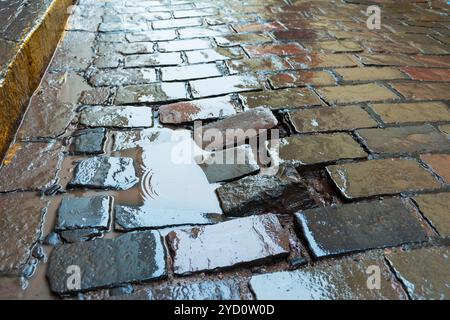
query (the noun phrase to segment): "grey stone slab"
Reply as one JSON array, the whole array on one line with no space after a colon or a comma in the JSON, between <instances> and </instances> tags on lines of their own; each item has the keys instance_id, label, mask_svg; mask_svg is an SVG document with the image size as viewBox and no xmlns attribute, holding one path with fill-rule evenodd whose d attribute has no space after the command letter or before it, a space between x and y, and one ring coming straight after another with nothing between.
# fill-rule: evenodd
<instances>
[{"instance_id":1,"label":"grey stone slab","mask_svg":"<svg viewBox=\"0 0 450 320\"><path fill-rule=\"evenodd\" d=\"M128 128L132 128L153 127L153 116L152 109L148 107L124 106L110 106L106 107L102 106L89 106L82 110L79 122L83 125L90 127L107 127Z\"/></svg>"},{"instance_id":2,"label":"grey stone slab","mask_svg":"<svg viewBox=\"0 0 450 320\"><path fill-rule=\"evenodd\" d=\"M113 239L98 239L90 241L62 245L55 248L52 253L49 260L47 274L52 291L60 294L117 285L126 283L146 281L159 279L167 277L166 252L159 233L155 231L146 231L142 232L128 233ZM67 286L70 281L69 277L73 274L74 270L80 270L80 287Z\"/></svg>"},{"instance_id":3,"label":"grey stone slab","mask_svg":"<svg viewBox=\"0 0 450 320\"><path fill-rule=\"evenodd\" d=\"M75 133L74 132L73 144L72 142L73 148L73 152L76 154L98 154L103 153L103 149L104 143L106 139L106 130L103 128L95 128L93 129L89 129L81 130Z\"/></svg>"},{"instance_id":4,"label":"grey stone slab","mask_svg":"<svg viewBox=\"0 0 450 320\"><path fill-rule=\"evenodd\" d=\"M379 200L305 210L296 214L296 222L301 229L312 251L316 257L321 257L358 251L402 245L402 244L425 241L427 237L427 233L418 218L417 214L411 206L403 200L396 198L391 198L383 200Z\"/></svg>"},{"instance_id":5,"label":"grey stone slab","mask_svg":"<svg viewBox=\"0 0 450 320\"><path fill-rule=\"evenodd\" d=\"M101 188L105 189L126 190L134 186L138 181L135 171L134 162L132 158L120 157L93 157L85 160L82 160L76 165L74 177L69 183L69 187Z\"/></svg>"}]
</instances>

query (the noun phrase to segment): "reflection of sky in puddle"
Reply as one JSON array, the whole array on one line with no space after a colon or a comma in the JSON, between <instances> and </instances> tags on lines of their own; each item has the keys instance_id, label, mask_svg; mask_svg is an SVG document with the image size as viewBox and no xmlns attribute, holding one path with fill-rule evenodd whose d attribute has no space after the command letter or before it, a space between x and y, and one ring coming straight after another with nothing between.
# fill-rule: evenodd
<instances>
[{"instance_id":1,"label":"reflection of sky in puddle","mask_svg":"<svg viewBox=\"0 0 450 320\"><path fill-rule=\"evenodd\" d=\"M126 229L167 226L174 225L211 223L214 216L222 213L215 191L216 186L209 183L203 171L196 163L194 158L201 155L202 151L189 136L181 134L170 138L168 134L162 139L157 139L153 142L143 142L146 137L141 137L139 145L141 158L137 162L141 164L141 170L143 174L141 178L139 191L143 206L119 206L116 211L116 220L119 225Z\"/></svg>"}]
</instances>

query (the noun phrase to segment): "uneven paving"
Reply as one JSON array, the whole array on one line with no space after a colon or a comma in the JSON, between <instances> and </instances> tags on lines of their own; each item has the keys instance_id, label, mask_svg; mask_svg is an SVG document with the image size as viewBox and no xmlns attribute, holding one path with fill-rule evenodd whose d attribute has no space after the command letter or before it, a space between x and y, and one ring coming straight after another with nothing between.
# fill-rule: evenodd
<instances>
[{"instance_id":1,"label":"uneven paving","mask_svg":"<svg viewBox=\"0 0 450 320\"><path fill-rule=\"evenodd\" d=\"M450 173L450 46L448 29L450 9L446 1L380 1L382 24L380 30L369 30L366 24L368 1L348 0L331 1L183 0L80 0L72 11L63 36L39 88L35 91L20 127L0 166L0 298L167 299L449 299Z\"/></svg>"}]
</instances>

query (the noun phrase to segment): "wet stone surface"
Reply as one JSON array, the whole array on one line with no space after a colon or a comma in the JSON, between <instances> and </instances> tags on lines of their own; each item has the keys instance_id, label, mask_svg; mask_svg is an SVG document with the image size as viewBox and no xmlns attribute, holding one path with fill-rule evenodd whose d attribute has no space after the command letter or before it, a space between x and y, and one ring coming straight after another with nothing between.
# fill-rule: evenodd
<instances>
[{"instance_id":1,"label":"wet stone surface","mask_svg":"<svg viewBox=\"0 0 450 320\"><path fill-rule=\"evenodd\" d=\"M448 300L450 296L450 277L449 260L450 254L448 246L439 248L426 248L409 251L398 251L390 253L386 256L394 271L406 288L410 297L414 299L422 300L426 299L439 300Z\"/></svg>"},{"instance_id":2,"label":"wet stone surface","mask_svg":"<svg viewBox=\"0 0 450 320\"><path fill-rule=\"evenodd\" d=\"M446 193L430 194L418 195L413 197L414 202L417 204L420 210L431 224L439 233L443 237L450 237L450 216L449 212L450 204L450 193Z\"/></svg>"},{"instance_id":3,"label":"wet stone surface","mask_svg":"<svg viewBox=\"0 0 450 320\"><path fill-rule=\"evenodd\" d=\"M125 58L125 68L142 67L168 66L180 65L183 61L180 54L181 53L174 52L169 53L162 53L148 54L130 55Z\"/></svg>"},{"instance_id":4,"label":"wet stone surface","mask_svg":"<svg viewBox=\"0 0 450 320\"><path fill-rule=\"evenodd\" d=\"M115 300L240 300L240 289L238 284L233 280L206 280L201 282L186 283L178 285L171 285L169 284L156 286L152 288L144 289L136 292L130 295L123 295L111 298Z\"/></svg>"},{"instance_id":5,"label":"wet stone surface","mask_svg":"<svg viewBox=\"0 0 450 320\"><path fill-rule=\"evenodd\" d=\"M148 107L120 106L102 107L104 106L89 106L82 110L80 117L80 124L90 127L116 127L120 128L153 127L153 118L152 109Z\"/></svg>"},{"instance_id":6,"label":"wet stone surface","mask_svg":"<svg viewBox=\"0 0 450 320\"><path fill-rule=\"evenodd\" d=\"M396 197L379 201L363 202L338 206L305 210L296 214L296 221L315 256L319 258L326 256L378 248L396 246L407 243L424 241L427 235L411 206Z\"/></svg>"},{"instance_id":7,"label":"wet stone surface","mask_svg":"<svg viewBox=\"0 0 450 320\"><path fill-rule=\"evenodd\" d=\"M27 194L5 194L0 196L0 211L2 214L0 221L1 234L0 232L0 242L2 245L0 252L0 274L20 275L31 256L33 248L41 236L43 220L44 215L47 211L48 202L35 196Z\"/></svg>"},{"instance_id":8,"label":"wet stone surface","mask_svg":"<svg viewBox=\"0 0 450 320\"><path fill-rule=\"evenodd\" d=\"M115 86L137 84L144 84L156 82L156 74L155 69L149 68L142 68L138 69L125 69L103 70L99 70L92 75L89 80L92 85L97 87L102 86Z\"/></svg>"},{"instance_id":9,"label":"wet stone surface","mask_svg":"<svg viewBox=\"0 0 450 320\"><path fill-rule=\"evenodd\" d=\"M256 264L265 260L279 258L287 255L289 251L288 238L275 215L270 214L258 216L252 216L203 227L195 227L191 229L174 231L168 234L166 238L173 254L174 270L175 274L187 274L204 271L213 271L217 269L229 268L243 264Z\"/></svg>"},{"instance_id":10,"label":"wet stone surface","mask_svg":"<svg viewBox=\"0 0 450 320\"><path fill-rule=\"evenodd\" d=\"M155 231L146 231L142 232L129 233L113 239L98 239L91 241L66 244L56 247L50 256L47 274L52 291L60 294L67 293L74 290L67 287L66 282L70 275L65 272L70 265L77 265L82 273L81 282L81 290L112 286L124 283L154 280L166 277L167 273L166 258L166 252L159 233Z\"/></svg>"},{"instance_id":11,"label":"wet stone surface","mask_svg":"<svg viewBox=\"0 0 450 320\"><path fill-rule=\"evenodd\" d=\"M159 84L137 85L132 85L119 88L116 96L115 103L118 104L129 104L150 103L167 102L177 100L184 100L189 98L186 88L184 83L157 83Z\"/></svg>"},{"instance_id":12,"label":"wet stone surface","mask_svg":"<svg viewBox=\"0 0 450 320\"><path fill-rule=\"evenodd\" d=\"M196 120L202 120L223 118L237 114L236 113L236 108L230 96L224 96L226 97L209 98L171 104L159 107L159 120L163 123L170 123L177 124L195 121Z\"/></svg>"},{"instance_id":13,"label":"wet stone surface","mask_svg":"<svg viewBox=\"0 0 450 320\"><path fill-rule=\"evenodd\" d=\"M364 129L356 131L370 150L375 153L385 153L389 154L402 153L418 153L427 152L450 151L450 141L446 136L430 125L425 125L423 126L413 126L396 128L374 129Z\"/></svg>"},{"instance_id":14,"label":"wet stone surface","mask_svg":"<svg viewBox=\"0 0 450 320\"><path fill-rule=\"evenodd\" d=\"M265 91L246 93L240 93L239 96L245 108L267 107L273 110L284 109L288 109L309 106L319 106L322 104L319 98L313 92L308 89L302 88L289 88L289 89L270 91Z\"/></svg>"},{"instance_id":15,"label":"wet stone surface","mask_svg":"<svg viewBox=\"0 0 450 320\"><path fill-rule=\"evenodd\" d=\"M58 142L46 143L36 142L34 143L29 142L25 143L16 143L11 146L2 163L0 170L0 192L4 192L18 190L36 190L43 191L55 185L57 181L57 174L62 161L63 153L63 146Z\"/></svg>"},{"instance_id":16,"label":"wet stone surface","mask_svg":"<svg viewBox=\"0 0 450 320\"><path fill-rule=\"evenodd\" d=\"M272 212L273 213L282 214L293 213L301 209L312 208L316 205L300 176L295 169L289 167L280 169L276 176L268 175L257 175L249 176L233 182L227 183L218 188L216 192L220 201L224 214L228 216L245 216Z\"/></svg>"},{"instance_id":17,"label":"wet stone surface","mask_svg":"<svg viewBox=\"0 0 450 320\"><path fill-rule=\"evenodd\" d=\"M401 288L400 284L396 282L382 260L364 260L360 261L348 260L340 260L330 265L325 263L304 268L296 271L271 273L253 276L250 281L250 287L258 300L342 300L407 299L406 295ZM381 290L375 290L367 288L367 276L366 269L372 265L381 267Z\"/></svg>"},{"instance_id":18,"label":"wet stone surface","mask_svg":"<svg viewBox=\"0 0 450 320\"><path fill-rule=\"evenodd\" d=\"M252 91L262 89L262 87L256 77L250 76L228 76L224 77L198 80L189 81L194 98L198 98L238 92Z\"/></svg>"},{"instance_id":19,"label":"wet stone surface","mask_svg":"<svg viewBox=\"0 0 450 320\"><path fill-rule=\"evenodd\" d=\"M246 138L250 139L254 138L260 134L266 133L268 129L275 127L279 122L268 108L259 107L245 112L240 113L234 116L205 125L199 129L194 133L196 139L203 138L199 140L202 141L203 148L210 150L224 146L226 147L243 144ZM242 130L245 134L237 134L236 138L226 134L227 130L233 130L237 133ZM216 139L207 136L208 132L215 135L217 133Z\"/></svg>"},{"instance_id":20,"label":"wet stone surface","mask_svg":"<svg viewBox=\"0 0 450 320\"><path fill-rule=\"evenodd\" d=\"M330 166L326 168L329 175L345 197L349 199L352 199L377 195L394 194L411 191L417 191L440 188L440 185L436 179L417 162L413 160L401 159L385 159L381 160L374 160L356 163L352 163Z\"/></svg>"},{"instance_id":21,"label":"wet stone surface","mask_svg":"<svg viewBox=\"0 0 450 320\"><path fill-rule=\"evenodd\" d=\"M363 158L367 157L367 153L362 148L349 134L343 133L335 133L333 134L327 134L303 136L292 136L282 139L280 145L279 156L282 161L288 163L295 165L308 165L331 162L341 159Z\"/></svg>"},{"instance_id":22,"label":"wet stone surface","mask_svg":"<svg viewBox=\"0 0 450 320\"><path fill-rule=\"evenodd\" d=\"M66 230L89 228L107 229L109 223L112 200L112 197L106 196L99 196L95 197L64 197L59 208L56 229L61 231Z\"/></svg>"},{"instance_id":23,"label":"wet stone surface","mask_svg":"<svg viewBox=\"0 0 450 320\"><path fill-rule=\"evenodd\" d=\"M218 151L207 154L200 165L210 183L229 181L246 175L255 173L259 171L260 167L257 162L251 146L249 145L241 145L241 146Z\"/></svg>"},{"instance_id":24,"label":"wet stone surface","mask_svg":"<svg viewBox=\"0 0 450 320\"><path fill-rule=\"evenodd\" d=\"M133 159L124 157L120 158L114 157L93 157L88 159L79 161L75 168L74 178L69 183L69 187L99 188L119 190L126 190L131 188L138 182L138 178L136 177Z\"/></svg>"},{"instance_id":25,"label":"wet stone surface","mask_svg":"<svg viewBox=\"0 0 450 320\"><path fill-rule=\"evenodd\" d=\"M95 228L84 228L82 229L64 230L60 232L60 234L61 238L65 240L65 242L72 243L91 240L93 238L101 236L103 234L104 230Z\"/></svg>"},{"instance_id":26,"label":"wet stone surface","mask_svg":"<svg viewBox=\"0 0 450 320\"><path fill-rule=\"evenodd\" d=\"M93 129L86 129L75 132L74 135L72 145L72 151L76 154L98 154L103 153L103 148L106 137L106 130L103 128L95 128Z\"/></svg>"}]
</instances>

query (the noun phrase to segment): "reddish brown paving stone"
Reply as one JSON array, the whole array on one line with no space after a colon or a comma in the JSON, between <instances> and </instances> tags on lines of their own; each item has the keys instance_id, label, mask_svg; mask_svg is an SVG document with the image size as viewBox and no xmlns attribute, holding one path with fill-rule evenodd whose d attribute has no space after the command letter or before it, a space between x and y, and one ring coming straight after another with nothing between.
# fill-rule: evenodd
<instances>
[{"instance_id":1,"label":"reddish brown paving stone","mask_svg":"<svg viewBox=\"0 0 450 320\"><path fill-rule=\"evenodd\" d=\"M336 185L344 196L349 199L363 198L378 195L396 194L408 192L437 189L441 187L440 183L435 179L433 175L424 168L415 160L401 159L384 159L380 160L373 160L353 163L349 163L329 166L326 168L328 173Z\"/></svg>"},{"instance_id":2,"label":"reddish brown paving stone","mask_svg":"<svg viewBox=\"0 0 450 320\"><path fill-rule=\"evenodd\" d=\"M257 264L265 260L276 259L287 255L289 251L288 237L274 214L266 214L268 215L252 216L233 220L209 226L174 231L168 234L166 238L173 253L174 269L175 274L188 274L205 271L211 271L238 266L244 264Z\"/></svg>"},{"instance_id":3,"label":"reddish brown paving stone","mask_svg":"<svg viewBox=\"0 0 450 320\"><path fill-rule=\"evenodd\" d=\"M328 87L318 88L317 91L325 100L331 104L355 103L359 102L374 101L381 101L398 100L399 98L391 91L385 87L374 83L369 84L351 85L343 85L335 87Z\"/></svg>"},{"instance_id":4,"label":"reddish brown paving stone","mask_svg":"<svg viewBox=\"0 0 450 320\"><path fill-rule=\"evenodd\" d=\"M437 152L450 151L450 141L446 136L430 125L424 125L420 126L393 127L380 129L360 129L356 131L357 134L362 140L370 151L374 153L387 154L410 154L428 152Z\"/></svg>"},{"instance_id":5,"label":"reddish brown paving stone","mask_svg":"<svg viewBox=\"0 0 450 320\"><path fill-rule=\"evenodd\" d=\"M331 131L352 130L356 128L376 127L378 125L376 121L372 119L368 113L359 106L341 106L343 107L331 108L318 108L289 111L289 117L295 129L299 133L312 132Z\"/></svg>"},{"instance_id":6,"label":"reddish brown paving stone","mask_svg":"<svg viewBox=\"0 0 450 320\"><path fill-rule=\"evenodd\" d=\"M448 183L450 183L450 155L448 154L429 154L427 155L421 155L420 158L428 164L432 169L435 172L440 176Z\"/></svg>"},{"instance_id":7,"label":"reddish brown paving stone","mask_svg":"<svg viewBox=\"0 0 450 320\"><path fill-rule=\"evenodd\" d=\"M353 68L333 69L339 76L341 76L343 81L368 81L385 80L404 79L408 77L396 68L384 67L367 67L363 68Z\"/></svg>"},{"instance_id":8,"label":"reddish brown paving stone","mask_svg":"<svg viewBox=\"0 0 450 320\"><path fill-rule=\"evenodd\" d=\"M334 85L336 81L331 74L325 71L302 71L304 70L293 73L282 73L274 75L269 76L268 79L272 87L276 89L290 87L313 85L319 86Z\"/></svg>"},{"instance_id":9,"label":"reddish brown paving stone","mask_svg":"<svg viewBox=\"0 0 450 320\"><path fill-rule=\"evenodd\" d=\"M241 25L235 24L232 25L233 29L240 33L241 32L257 32L275 30L283 30L285 29L280 23L276 22L272 22L268 23L254 23Z\"/></svg>"},{"instance_id":10,"label":"reddish brown paving stone","mask_svg":"<svg viewBox=\"0 0 450 320\"><path fill-rule=\"evenodd\" d=\"M448 84L444 83L419 83L415 82L413 83L393 83L392 86L401 94L407 99L412 100L450 100L450 92L448 89Z\"/></svg>"},{"instance_id":11,"label":"reddish brown paving stone","mask_svg":"<svg viewBox=\"0 0 450 320\"><path fill-rule=\"evenodd\" d=\"M197 120L216 119L231 116L236 114L236 109L230 96L214 98L203 99L164 105L159 108L160 121L163 123L184 123Z\"/></svg>"},{"instance_id":12,"label":"reddish brown paving stone","mask_svg":"<svg viewBox=\"0 0 450 320\"><path fill-rule=\"evenodd\" d=\"M367 66L413 66L420 65L420 62L415 61L411 56L394 54L390 54L386 55L382 54L357 54L362 63Z\"/></svg>"},{"instance_id":13,"label":"reddish brown paving stone","mask_svg":"<svg viewBox=\"0 0 450 320\"><path fill-rule=\"evenodd\" d=\"M0 211L2 215L2 219L0 219L0 227L2 231L0 235L1 250L0 251L0 274L20 275L32 254L32 250L40 238L42 231L43 217L47 210L48 202L33 194L13 193L12 194L0 195Z\"/></svg>"},{"instance_id":14,"label":"reddish brown paving stone","mask_svg":"<svg viewBox=\"0 0 450 320\"><path fill-rule=\"evenodd\" d=\"M406 67L401 69L410 76L412 80L427 81L433 81L450 82L450 69L444 69L426 68Z\"/></svg>"},{"instance_id":15,"label":"reddish brown paving stone","mask_svg":"<svg viewBox=\"0 0 450 320\"><path fill-rule=\"evenodd\" d=\"M88 105L99 105L106 104L111 94L111 89L108 87L98 87L100 88L95 88L81 92L80 98L79 101L81 104Z\"/></svg>"},{"instance_id":16,"label":"reddish brown paving stone","mask_svg":"<svg viewBox=\"0 0 450 320\"><path fill-rule=\"evenodd\" d=\"M384 123L391 124L403 123L426 122L450 121L450 110L445 103L439 102L419 102L415 103L407 103L385 104L370 104L371 109L379 116Z\"/></svg>"},{"instance_id":17,"label":"reddish brown paving stone","mask_svg":"<svg viewBox=\"0 0 450 320\"><path fill-rule=\"evenodd\" d=\"M364 49L357 43L352 41L348 41L342 40L340 41L332 40L329 41L315 42L312 44L305 43L306 47L313 51L317 50L322 51L334 53L355 52L360 52Z\"/></svg>"},{"instance_id":18,"label":"reddish brown paving stone","mask_svg":"<svg viewBox=\"0 0 450 320\"><path fill-rule=\"evenodd\" d=\"M325 30L305 29L291 29L283 31L277 31L273 32L275 38L280 41L290 41L294 40L299 41L310 41L314 40L314 41L327 39L331 39L331 37Z\"/></svg>"},{"instance_id":19,"label":"reddish brown paving stone","mask_svg":"<svg viewBox=\"0 0 450 320\"><path fill-rule=\"evenodd\" d=\"M450 193L449 192L445 193L429 194L418 195L413 197L414 202L417 204L420 210L431 224L439 233L441 237L450 237Z\"/></svg>"},{"instance_id":20,"label":"reddish brown paving stone","mask_svg":"<svg viewBox=\"0 0 450 320\"><path fill-rule=\"evenodd\" d=\"M426 55L420 56L422 55L415 55L417 56L413 56L413 59L417 61L419 63L427 67L450 67L450 56L434 56Z\"/></svg>"},{"instance_id":21,"label":"reddish brown paving stone","mask_svg":"<svg viewBox=\"0 0 450 320\"><path fill-rule=\"evenodd\" d=\"M277 126L278 122L274 115L268 108L258 107L248 111L240 113L234 116L205 125L197 129L194 133L195 140L200 142L203 148L207 147L209 149L222 148L223 146L230 147L236 145L244 144L246 139L253 139L263 133L267 133L267 130ZM230 130L234 130L233 132L237 134L236 136L230 134Z\"/></svg>"},{"instance_id":22,"label":"reddish brown paving stone","mask_svg":"<svg viewBox=\"0 0 450 320\"><path fill-rule=\"evenodd\" d=\"M296 69L311 69L316 68L339 67L353 67L358 65L346 54L328 54L313 53L294 57L287 57L288 62Z\"/></svg>"},{"instance_id":23,"label":"reddish brown paving stone","mask_svg":"<svg viewBox=\"0 0 450 320\"><path fill-rule=\"evenodd\" d=\"M53 186L57 181L57 174L60 168L64 150L62 144L59 142L46 143L42 142L20 142L12 145L6 154L0 169L0 192L5 192L17 190L35 190L43 191Z\"/></svg>"}]
</instances>

